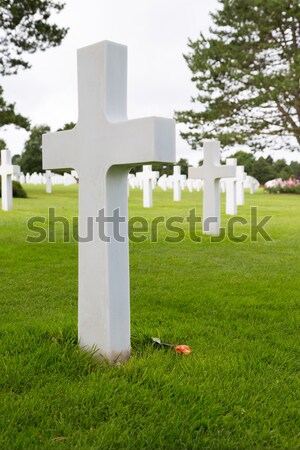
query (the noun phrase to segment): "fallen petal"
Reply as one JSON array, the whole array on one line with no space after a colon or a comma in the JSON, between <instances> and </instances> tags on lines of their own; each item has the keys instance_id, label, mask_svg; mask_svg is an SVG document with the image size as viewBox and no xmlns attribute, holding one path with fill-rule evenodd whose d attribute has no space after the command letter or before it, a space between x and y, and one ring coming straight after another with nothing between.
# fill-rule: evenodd
<instances>
[{"instance_id":1,"label":"fallen petal","mask_svg":"<svg viewBox=\"0 0 300 450\"><path fill-rule=\"evenodd\" d=\"M185 345L178 345L175 347L175 351L178 353L185 354L187 355L191 353L191 350L189 346Z\"/></svg>"}]
</instances>

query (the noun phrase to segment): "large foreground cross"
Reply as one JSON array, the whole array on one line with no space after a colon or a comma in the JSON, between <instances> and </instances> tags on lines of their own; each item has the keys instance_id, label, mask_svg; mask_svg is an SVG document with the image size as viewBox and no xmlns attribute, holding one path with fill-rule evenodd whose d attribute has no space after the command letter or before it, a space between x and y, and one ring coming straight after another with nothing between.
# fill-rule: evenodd
<instances>
[{"instance_id":1,"label":"large foreground cross","mask_svg":"<svg viewBox=\"0 0 300 450\"><path fill-rule=\"evenodd\" d=\"M128 250L127 201L127 178L130 167L136 164L175 161L175 124L173 120L154 117L127 121L127 48L121 45L105 41L78 50L78 90L79 116L77 125L71 130L43 135L43 165L45 169L74 167L79 175L79 237L86 238L88 234L88 219L92 218L95 233L85 242L79 242L79 267L78 332L81 347L89 349L96 347L101 355L113 362L119 359L125 360L130 354L129 258Z\"/></svg>"},{"instance_id":2,"label":"large foreground cross","mask_svg":"<svg viewBox=\"0 0 300 450\"><path fill-rule=\"evenodd\" d=\"M220 165L220 145L219 141L204 141L203 149L204 153L203 165L199 167L191 167L188 172L189 178L202 179L204 183L203 190L203 205L202 230L204 234L213 235L220 235L220 178L234 177L236 172L236 168L232 166Z\"/></svg>"}]
</instances>

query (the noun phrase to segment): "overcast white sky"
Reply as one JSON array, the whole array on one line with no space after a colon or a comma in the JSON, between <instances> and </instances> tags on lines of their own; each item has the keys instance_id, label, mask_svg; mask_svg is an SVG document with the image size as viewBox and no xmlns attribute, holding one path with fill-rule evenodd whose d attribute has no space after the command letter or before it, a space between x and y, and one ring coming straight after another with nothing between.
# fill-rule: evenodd
<instances>
[{"instance_id":1,"label":"overcast white sky","mask_svg":"<svg viewBox=\"0 0 300 450\"><path fill-rule=\"evenodd\" d=\"M111 40L128 46L128 118L158 115L172 118L175 110L187 109L191 107L190 98L194 93L194 86L190 79L191 74L182 55L188 51L187 43L188 38L197 39L200 32L207 33L211 22L209 13L218 7L218 0L65 0L66 6L63 12L53 16L53 22L70 28L67 36L60 46L31 56L32 68L1 80L6 100L17 103L17 111L30 118L33 125L44 124L50 125L53 131L71 121L77 122L77 110L76 49L103 40ZM0 130L0 137L5 139L13 154L20 153L28 134L22 130L16 130L13 126ZM177 129L177 157L188 157L192 164L196 164L201 158L201 153L189 150L188 144L180 138L178 124Z\"/></svg>"}]
</instances>

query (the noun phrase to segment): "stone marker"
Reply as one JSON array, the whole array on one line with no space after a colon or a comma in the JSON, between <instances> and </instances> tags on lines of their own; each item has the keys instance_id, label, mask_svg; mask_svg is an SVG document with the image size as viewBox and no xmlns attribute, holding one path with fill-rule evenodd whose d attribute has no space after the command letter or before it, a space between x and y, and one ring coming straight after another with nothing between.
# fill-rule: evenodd
<instances>
[{"instance_id":1,"label":"stone marker","mask_svg":"<svg viewBox=\"0 0 300 450\"><path fill-rule=\"evenodd\" d=\"M127 120L127 48L120 44L104 41L78 50L78 106L79 118L74 129L43 135L43 168L75 168L79 177L79 289L78 331L80 346L87 349L97 348L98 352L111 362L127 359L130 355L130 315L129 282L128 223L127 179L129 170L133 165L150 162L175 162L175 121L168 119L155 117L132 120ZM88 236L88 218L93 222L94 232L85 243L81 241Z\"/></svg>"},{"instance_id":2,"label":"stone marker","mask_svg":"<svg viewBox=\"0 0 300 450\"><path fill-rule=\"evenodd\" d=\"M237 213L236 189L236 177L232 177L234 178L227 178L226 181L226 214L229 215L236 215ZM226 161L226 165L231 166L237 166L237 159L235 158L228 158Z\"/></svg>"},{"instance_id":3,"label":"stone marker","mask_svg":"<svg viewBox=\"0 0 300 450\"><path fill-rule=\"evenodd\" d=\"M173 189L173 200L176 201L181 201L181 182L186 179L186 176L185 175L181 175L181 166L177 166L177 165L173 167L173 175L172 175L169 177L172 181Z\"/></svg>"},{"instance_id":4,"label":"stone marker","mask_svg":"<svg viewBox=\"0 0 300 450\"><path fill-rule=\"evenodd\" d=\"M259 188L260 184L258 181L258 180L251 176L247 175L246 178L244 185L244 188L249 188L250 194L254 194L257 189Z\"/></svg>"},{"instance_id":5,"label":"stone marker","mask_svg":"<svg viewBox=\"0 0 300 450\"><path fill-rule=\"evenodd\" d=\"M54 174L49 170L46 170L44 177L45 177L46 183L46 193L52 194L52 178Z\"/></svg>"},{"instance_id":6,"label":"stone marker","mask_svg":"<svg viewBox=\"0 0 300 450\"><path fill-rule=\"evenodd\" d=\"M204 183L203 188L203 204L202 227L203 234L214 235L220 235L220 179L222 178L235 177L235 167L228 166L220 164L220 145L219 141L204 141L203 149L204 153L203 165L199 167L193 167L189 168L189 178L202 179Z\"/></svg>"},{"instance_id":7,"label":"stone marker","mask_svg":"<svg viewBox=\"0 0 300 450\"><path fill-rule=\"evenodd\" d=\"M12 175L20 175L20 167L16 165L12 165L11 160L12 160L11 156L11 152L8 150L1 150L1 164L0 168L1 182L2 210L7 211L11 210L13 206L13 196Z\"/></svg>"},{"instance_id":8,"label":"stone marker","mask_svg":"<svg viewBox=\"0 0 300 450\"><path fill-rule=\"evenodd\" d=\"M244 184L246 177L246 175L244 171L244 166L236 166L236 189L237 193L236 195L237 201L237 205L239 206L243 206L244 204Z\"/></svg>"},{"instance_id":9,"label":"stone marker","mask_svg":"<svg viewBox=\"0 0 300 450\"><path fill-rule=\"evenodd\" d=\"M153 205L153 194L152 196L154 184L153 182L154 178L156 180L159 176L159 172L155 171L152 171L152 165L143 165L143 172L138 172L137 174L139 179L142 180L143 192L143 206L146 208L151 208Z\"/></svg>"},{"instance_id":10,"label":"stone marker","mask_svg":"<svg viewBox=\"0 0 300 450\"><path fill-rule=\"evenodd\" d=\"M167 191L168 187L168 181L167 176L168 175L164 174L159 178L157 183L160 188L164 191Z\"/></svg>"}]
</instances>

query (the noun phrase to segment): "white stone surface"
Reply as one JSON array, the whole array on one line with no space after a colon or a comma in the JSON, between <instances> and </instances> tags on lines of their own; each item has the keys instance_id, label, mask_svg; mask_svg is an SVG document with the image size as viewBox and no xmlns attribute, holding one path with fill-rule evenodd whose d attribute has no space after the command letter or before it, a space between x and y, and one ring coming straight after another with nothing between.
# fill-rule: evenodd
<instances>
[{"instance_id":1,"label":"white stone surface","mask_svg":"<svg viewBox=\"0 0 300 450\"><path fill-rule=\"evenodd\" d=\"M21 184L25 184L26 182L25 176L23 172L21 172L20 175L20 182Z\"/></svg>"},{"instance_id":2,"label":"white stone surface","mask_svg":"<svg viewBox=\"0 0 300 450\"><path fill-rule=\"evenodd\" d=\"M159 177L159 172L155 171L152 171L152 165L143 165L143 170L142 172L138 172L137 175L140 181L142 181L143 193L143 207L147 208L151 208L153 205L153 188L155 187L157 178Z\"/></svg>"},{"instance_id":3,"label":"white stone surface","mask_svg":"<svg viewBox=\"0 0 300 450\"><path fill-rule=\"evenodd\" d=\"M226 184L226 214L229 215L235 215L237 214L237 210L236 189L236 177L232 177L234 178L227 178L225 182ZM226 161L226 165L236 167L237 165L237 159L235 158L228 158Z\"/></svg>"},{"instance_id":4,"label":"white stone surface","mask_svg":"<svg viewBox=\"0 0 300 450\"><path fill-rule=\"evenodd\" d=\"M137 180L135 175L133 174L128 174L128 184L129 188L136 189L137 185Z\"/></svg>"},{"instance_id":5,"label":"white stone surface","mask_svg":"<svg viewBox=\"0 0 300 450\"><path fill-rule=\"evenodd\" d=\"M244 184L246 177L246 175L244 171L244 166L236 166L236 191L237 205L239 206L243 206L244 204Z\"/></svg>"},{"instance_id":6,"label":"white stone surface","mask_svg":"<svg viewBox=\"0 0 300 450\"><path fill-rule=\"evenodd\" d=\"M64 178L64 186L68 186L72 185L77 184L77 180L70 174L66 172L65 172L63 176Z\"/></svg>"},{"instance_id":7,"label":"white stone surface","mask_svg":"<svg viewBox=\"0 0 300 450\"><path fill-rule=\"evenodd\" d=\"M79 242L79 304L78 317L80 346L89 349L95 346L102 355L112 362L130 357L129 256L128 252L127 189L128 172L132 165L154 162L175 162L175 121L168 119L155 117L132 120L127 120L127 48L122 45L104 41L78 50L78 87L79 117L77 125L71 130L43 135L43 164L45 169L71 167L78 171L79 179L79 235L82 239L87 236L87 219L92 217L93 223L97 222L94 234L88 242ZM123 239L122 243L113 232L112 222L105 222L100 216L101 210L106 217L112 217L115 211L125 220L119 223L119 234ZM98 232L102 224L106 238L99 239Z\"/></svg>"},{"instance_id":8,"label":"white stone surface","mask_svg":"<svg viewBox=\"0 0 300 450\"><path fill-rule=\"evenodd\" d=\"M194 184L193 182L194 180L190 178L189 179L188 177L187 182L186 184L189 192L193 192L194 188Z\"/></svg>"},{"instance_id":9,"label":"white stone surface","mask_svg":"<svg viewBox=\"0 0 300 450\"><path fill-rule=\"evenodd\" d=\"M46 170L45 174L44 175L46 182L46 193L51 194L52 192L52 178L54 174L49 170Z\"/></svg>"},{"instance_id":10,"label":"white stone surface","mask_svg":"<svg viewBox=\"0 0 300 450\"><path fill-rule=\"evenodd\" d=\"M202 230L204 234L213 235L220 235L220 179L235 176L235 168L233 167L220 164L220 145L219 141L204 141L203 149L204 151L204 156L203 165L199 167L193 167L189 168L189 178L202 179L204 183L203 190L203 203L202 226Z\"/></svg>"},{"instance_id":11,"label":"white stone surface","mask_svg":"<svg viewBox=\"0 0 300 450\"><path fill-rule=\"evenodd\" d=\"M159 178L157 183L160 188L164 191L167 191L168 187L168 178L166 174L164 174Z\"/></svg>"},{"instance_id":12,"label":"white stone surface","mask_svg":"<svg viewBox=\"0 0 300 450\"><path fill-rule=\"evenodd\" d=\"M12 176L20 174L20 167L16 165L12 165L11 151L7 150L1 150L1 164L0 168L1 182L2 210L7 211L11 210L13 207L13 197Z\"/></svg>"},{"instance_id":13,"label":"white stone surface","mask_svg":"<svg viewBox=\"0 0 300 450\"><path fill-rule=\"evenodd\" d=\"M226 179L220 179L220 191L221 193L225 193L226 191Z\"/></svg>"},{"instance_id":14,"label":"white stone surface","mask_svg":"<svg viewBox=\"0 0 300 450\"><path fill-rule=\"evenodd\" d=\"M76 170L71 170L71 176L77 180L79 179L78 174Z\"/></svg>"},{"instance_id":15,"label":"white stone surface","mask_svg":"<svg viewBox=\"0 0 300 450\"><path fill-rule=\"evenodd\" d=\"M186 178L186 176L181 174L181 166L175 165L173 168L173 174L170 178L173 186L173 200L176 201L181 201L181 195L182 183Z\"/></svg>"},{"instance_id":16,"label":"white stone surface","mask_svg":"<svg viewBox=\"0 0 300 450\"><path fill-rule=\"evenodd\" d=\"M254 194L257 189L259 188L260 184L257 179L251 176L247 175L244 184L244 188L248 188L250 192L250 194Z\"/></svg>"}]
</instances>

